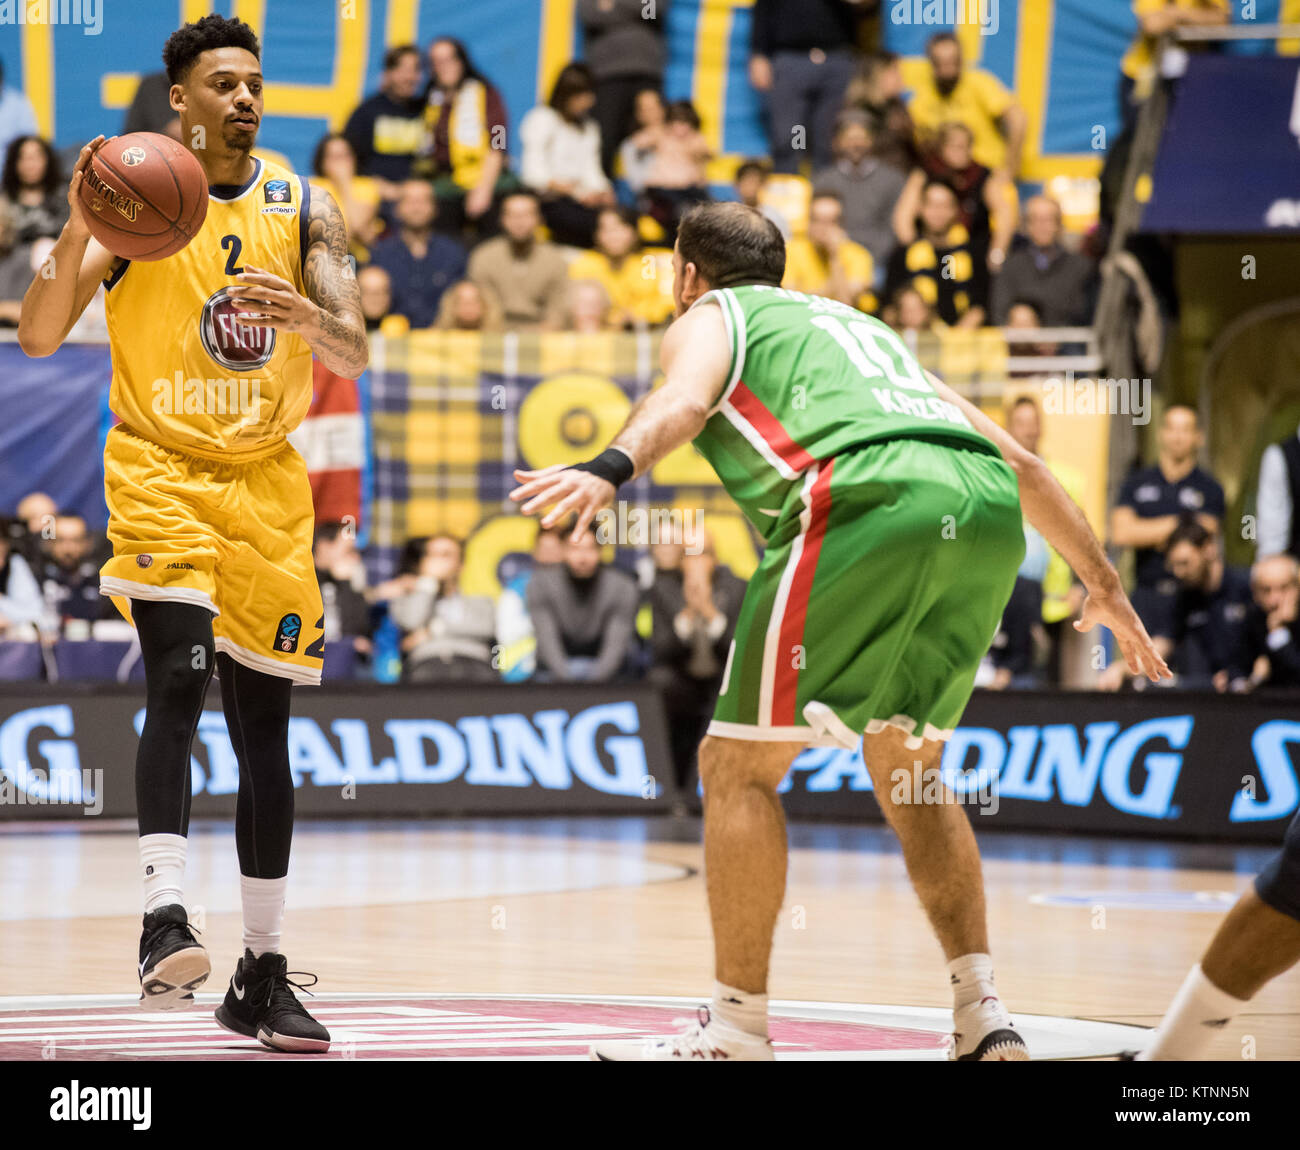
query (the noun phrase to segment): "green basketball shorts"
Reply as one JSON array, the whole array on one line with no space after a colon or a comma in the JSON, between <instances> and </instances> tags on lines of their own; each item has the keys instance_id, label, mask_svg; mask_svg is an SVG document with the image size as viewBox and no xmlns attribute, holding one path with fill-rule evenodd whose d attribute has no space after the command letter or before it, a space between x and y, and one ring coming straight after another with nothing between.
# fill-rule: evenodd
<instances>
[{"instance_id":1,"label":"green basketball shorts","mask_svg":"<svg viewBox=\"0 0 1300 1150\"><path fill-rule=\"evenodd\" d=\"M895 439L867 445L813 466L806 475L797 504L786 509L768 547L745 595L709 734L729 738L853 747L860 735L893 726L908 732L907 746L919 747L924 739L948 739L970 698L977 669L997 630L1025 549L1016 475L1001 458L974 449L921 439Z\"/></svg>"}]
</instances>

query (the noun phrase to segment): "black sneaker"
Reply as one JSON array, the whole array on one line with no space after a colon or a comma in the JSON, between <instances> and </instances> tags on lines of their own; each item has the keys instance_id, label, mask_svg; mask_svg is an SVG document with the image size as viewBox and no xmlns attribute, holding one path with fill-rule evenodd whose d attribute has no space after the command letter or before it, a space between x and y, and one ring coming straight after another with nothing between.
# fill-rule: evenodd
<instances>
[{"instance_id":1,"label":"black sneaker","mask_svg":"<svg viewBox=\"0 0 1300 1150\"><path fill-rule=\"evenodd\" d=\"M147 1010L169 1010L188 1007L194 1004L193 991L205 981L211 969L208 953L194 938L195 928L189 925L187 912L182 904L171 904L145 914L140 945L138 970L141 986L140 1006Z\"/></svg>"},{"instance_id":2,"label":"black sneaker","mask_svg":"<svg viewBox=\"0 0 1300 1150\"><path fill-rule=\"evenodd\" d=\"M294 995L292 987L305 991L317 981L315 975L300 975L313 979L310 984L299 984L290 980L286 958L278 953L268 952L257 958L247 949L238 965L222 1004L216 1009L215 1016L219 1024L228 1030L247 1037L254 1037L271 1049L288 1052L307 1053L328 1051L330 1043L329 1032L311 1016Z\"/></svg>"}]
</instances>

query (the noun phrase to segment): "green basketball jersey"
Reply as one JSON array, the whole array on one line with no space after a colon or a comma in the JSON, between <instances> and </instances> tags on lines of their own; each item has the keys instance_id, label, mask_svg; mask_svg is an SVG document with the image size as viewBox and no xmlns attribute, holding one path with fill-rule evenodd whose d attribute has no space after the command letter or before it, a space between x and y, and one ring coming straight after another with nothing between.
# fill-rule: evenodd
<instances>
[{"instance_id":1,"label":"green basketball jersey","mask_svg":"<svg viewBox=\"0 0 1300 1150\"><path fill-rule=\"evenodd\" d=\"M851 307L826 298L768 286L753 285L713 290L692 306L721 306L731 343L732 357L729 381L695 443L751 523L768 540L805 512L802 490L809 473L819 462L868 443L903 437L937 439L1000 456L995 444L975 430L960 408L938 396L909 349L891 328Z\"/></svg>"}]
</instances>

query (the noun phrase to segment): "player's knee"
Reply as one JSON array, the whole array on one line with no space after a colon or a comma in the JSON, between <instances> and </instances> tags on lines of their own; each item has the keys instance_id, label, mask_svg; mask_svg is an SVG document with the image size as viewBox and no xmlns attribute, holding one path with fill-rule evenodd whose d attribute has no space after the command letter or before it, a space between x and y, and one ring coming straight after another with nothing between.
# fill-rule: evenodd
<instances>
[{"instance_id":1,"label":"player's knee","mask_svg":"<svg viewBox=\"0 0 1300 1150\"><path fill-rule=\"evenodd\" d=\"M704 790L715 795L725 789L749 786L757 786L774 791L789 768L789 757L775 757L756 744L743 743L736 740L706 736L700 746L698 758L700 778Z\"/></svg>"},{"instance_id":2,"label":"player's knee","mask_svg":"<svg viewBox=\"0 0 1300 1150\"><path fill-rule=\"evenodd\" d=\"M146 671L148 694L167 705L201 705L213 667L214 651L211 643L195 643L191 645L179 645L167 650L165 654L151 662Z\"/></svg>"}]
</instances>

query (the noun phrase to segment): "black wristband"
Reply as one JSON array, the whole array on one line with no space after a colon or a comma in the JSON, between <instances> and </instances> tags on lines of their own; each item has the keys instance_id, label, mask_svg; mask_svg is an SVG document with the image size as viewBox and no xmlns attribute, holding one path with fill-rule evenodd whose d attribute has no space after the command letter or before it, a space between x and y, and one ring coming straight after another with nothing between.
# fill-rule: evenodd
<instances>
[{"instance_id":1,"label":"black wristband","mask_svg":"<svg viewBox=\"0 0 1300 1150\"><path fill-rule=\"evenodd\" d=\"M629 456L619 449L610 447L593 459L582 463L572 465L571 469L589 472L613 484L616 488L633 477L635 470L635 466Z\"/></svg>"}]
</instances>

